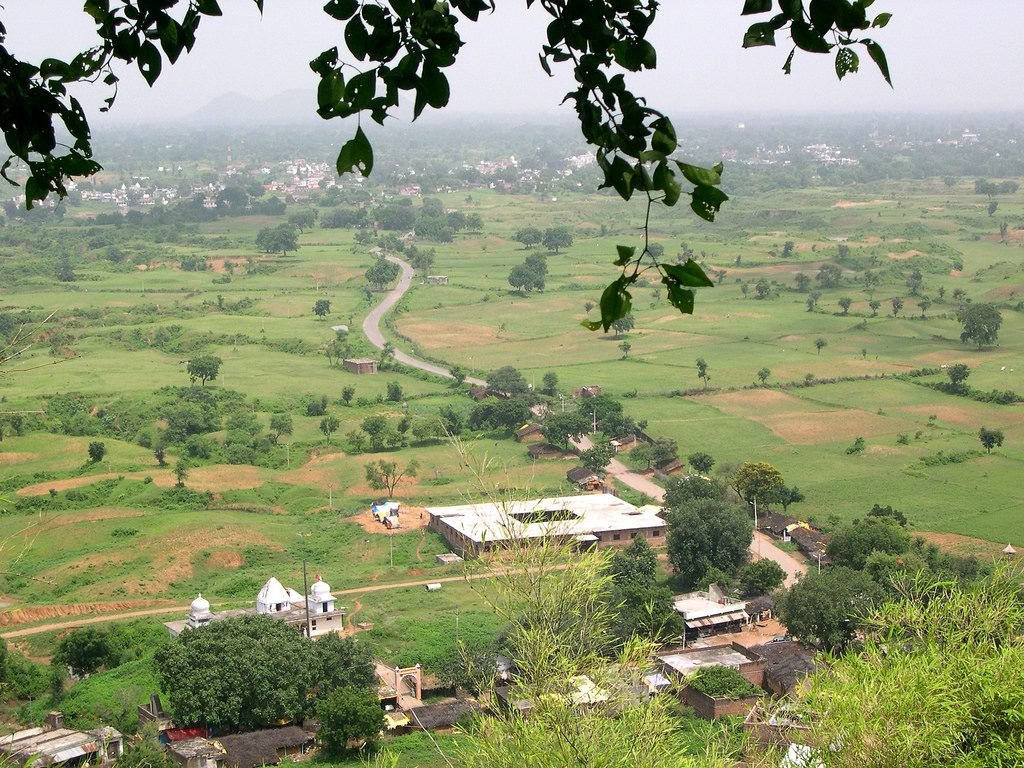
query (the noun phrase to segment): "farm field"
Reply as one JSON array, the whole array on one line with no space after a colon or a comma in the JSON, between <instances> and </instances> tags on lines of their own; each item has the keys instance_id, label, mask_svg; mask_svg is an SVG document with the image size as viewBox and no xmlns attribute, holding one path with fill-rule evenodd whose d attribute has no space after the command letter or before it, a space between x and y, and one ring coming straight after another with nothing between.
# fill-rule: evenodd
<instances>
[{"instance_id":1,"label":"farm field","mask_svg":"<svg viewBox=\"0 0 1024 768\"><path fill-rule=\"evenodd\" d=\"M552 370L562 393L551 405L573 408L572 389L595 384L619 399L652 436L677 440L681 454L708 451L721 469L745 461L768 461L807 497L790 511L825 525L862 516L875 502L904 511L915 531L968 537L974 552L988 556L1024 531L1020 479L1024 458L1024 413L1020 405L981 402L926 387L946 380L943 366L966 363L973 389L1024 392L1024 226L1012 225L1004 239L971 183L934 180L736 195L713 225L684 214L652 220L652 236L670 255L692 254L720 284L700 291L694 316L681 316L668 305L656 281L633 291L634 328L620 338L579 327L611 278L615 244L636 244L641 210L603 195L515 196L486 190L438 195L444 207L480 215L483 232L459 233L452 243L417 242L437 251L431 273L448 275L448 286L415 281L386 332L395 346L481 375L512 364L534 385ZM436 535L421 530L369 531L356 520L382 492L367 483L363 467L371 461L418 462L418 473L399 482L395 495L410 512L514 487L541 496L568 492L569 459L534 461L503 432L465 431L478 473L444 440L415 440L401 449L356 453L346 437L374 415L396 424L451 408L465 419L474 403L449 382L403 369L360 377L330 363L321 350L335 337L331 325L347 324L349 355L379 357L359 328L377 298L362 276L376 258L351 230L316 227L299 234L299 249L284 257L263 255L252 244L257 230L284 217L258 216L215 220L179 242L151 242L140 232L120 244L142 263L114 265L75 238L109 236L111 226L76 223L73 211L62 225L39 225L45 249L25 224L6 228L2 257L5 312L54 317L39 328L33 348L5 366L0 385L4 412L23 416L21 435L7 424L0 447L0 505L4 530L0 600L17 606L107 601L186 601L201 591L217 604L244 604L271 574L296 585L304 558L338 590L450 573L433 558L446 547ZM208 458L194 445L184 489L174 487L184 443L169 443L162 466L154 456L155 435L169 426L151 407L191 397L185 362L199 352L222 358L218 378L196 389L220 408L219 427L206 433ZM525 224L570 226L574 244L549 258L545 291L520 295L507 284L508 270L529 254L513 236ZM273 414L291 415L292 433L260 445L258 460L229 462L218 446L230 444L238 413L250 413L256 430L268 430ZM956 290L975 302L993 302L1003 312L998 344L980 348L960 342ZM76 248L75 282L58 282L43 265L55 248ZM1012 194L1000 199L1000 220L1024 223L1024 199ZM323 397L338 427L327 437L307 406ZM1004 445L987 454L976 437L981 426L1003 430ZM203 253L208 269L186 272L182 258ZM89 463L86 449L96 439L106 444L103 461ZM825 263L839 267L832 287L815 278ZM318 299L330 300L330 313L321 320L311 310ZM697 357L709 365L707 389L696 373ZM915 269L922 276L913 296L906 282ZM859 437L864 450L847 453ZM894 315L891 298L905 302Z\"/></svg>"}]
</instances>

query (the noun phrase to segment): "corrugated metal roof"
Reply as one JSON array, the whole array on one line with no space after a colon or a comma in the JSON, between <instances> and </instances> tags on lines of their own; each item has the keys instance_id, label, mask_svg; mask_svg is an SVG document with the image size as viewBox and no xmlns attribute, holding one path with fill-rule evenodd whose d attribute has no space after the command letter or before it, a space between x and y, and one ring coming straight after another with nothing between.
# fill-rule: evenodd
<instances>
[{"instance_id":1,"label":"corrugated metal roof","mask_svg":"<svg viewBox=\"0 0 1024 768\"><path fill-rule=\"evenodd\" d=\"M749 618L746 613L742 611L734 611L736 612L725 613L687 621L685 623L688 628L694 629L737 621L745 621Z\"/></svg>"}]
</instances>

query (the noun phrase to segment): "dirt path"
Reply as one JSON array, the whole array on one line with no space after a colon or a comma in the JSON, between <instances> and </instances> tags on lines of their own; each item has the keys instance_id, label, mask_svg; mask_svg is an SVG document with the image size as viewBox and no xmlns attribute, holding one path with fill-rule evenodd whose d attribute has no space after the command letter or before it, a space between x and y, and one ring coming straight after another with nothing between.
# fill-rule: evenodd
<instances>
[{"instance_id":1,"label":"dirt path","mask_svg":"<svg viewBox=\"0 0 1024 768\"><path fill-rule=\"evenodd\" d=\"M385 339L380 329L380 323L384 316L398 302L411 286L414 271L410 264L394 256L388 255L386 259L400 267L401 273L397 284L367 316L362 325L362 329L370 343L382 350L385 344ZM448 369L420 360L396 349L394 356L397 361L415 368L449 379L454 378ZM468 376L465 381L478 386L486 385L484 381Z\"/></svg>"},{"instance_id":2,"label":"dirt path","mask_svg":"<svg viewBox=\"0 0 1024 768\"><path fill-rule=\"evenodd\" d=\"M145 616L175 613L186 614L190 606L186 605L179 607L174 606L102 615L72 619L20 629L7 631L0 633L0 637L7 639L75 628L85 625L109 622Z\"/></svg>"},{"instance_id":3,"label":"dirt path","mask_svg":"<svg viewBox=\"0 0 1024 768\"><path fill-rule=\"evenodd\" d=\"M0 633L1 638L14 638L67 629L84 625L115 621L143 616L176 613L183 616L190 610L188 605L176 608L174 606L112 614L107 614L74 620L68 620L15 630ZM451 583L461 581L496 577L509 573L509 569L497 569L475 573L382 584L332 591L335 596L352 595L396 589L404 589L425 586L432 583Z\"/></svg>"},{"instance_id":4,"label":"dirt path","mask_svg":"<svg viewBox=\"0 0 1024 768\"><path fill-rule=\"evenodd\" d=\"M421 553L421 549L425 541L425 528L420 528L420 537L416 547L415 554L416 558L418 562L422 562L423 558Z\"/></svg>"}]
</instances>

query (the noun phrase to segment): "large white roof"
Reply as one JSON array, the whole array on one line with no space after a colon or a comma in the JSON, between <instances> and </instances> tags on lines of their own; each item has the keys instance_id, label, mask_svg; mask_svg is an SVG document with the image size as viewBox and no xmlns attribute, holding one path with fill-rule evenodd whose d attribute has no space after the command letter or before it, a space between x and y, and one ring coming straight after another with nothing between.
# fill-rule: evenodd
<instances>
[{"instance_id":1,"label":"large white roof","mask_svg":"<svg viewBox=\"0 0 1024 768\"><path fill-rule=\"evenodd\" d=\"M643 510L611 494L592 494L521 501L497 502L428 508L428 513L475 542L500 541L517 538L535 538L543 536L568 536L639 530L664 527L665 521L649 510ZM545 513L562 513L547 516L552 519L544 520Z\"/></svg>"}]
</instances>

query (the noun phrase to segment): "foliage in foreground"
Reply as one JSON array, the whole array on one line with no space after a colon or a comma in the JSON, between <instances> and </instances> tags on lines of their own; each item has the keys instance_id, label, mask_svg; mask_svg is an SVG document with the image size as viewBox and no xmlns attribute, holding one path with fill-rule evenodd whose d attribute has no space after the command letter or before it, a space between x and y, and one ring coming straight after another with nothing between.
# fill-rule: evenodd
<instances>
[{"instance_id":1,"label":"foliage in foreground","mask_svg":"<svg viewBox=\"0 0 1024 768\"><path fill-rule=\"evenodd\" d=\"M901 598L874 611L866 622L872 633L860 653L849 653L833 660L828 670L815 676L799 697L797 710L812 726L813 742L820 747L816 756L827 768L869 768L875 766L952 766L959 767L1024 765L1024 601L1019 572L1002 566L991 577L966 586L922 576L906 576L896 585Z\"/></svg>"}]
</instances>

